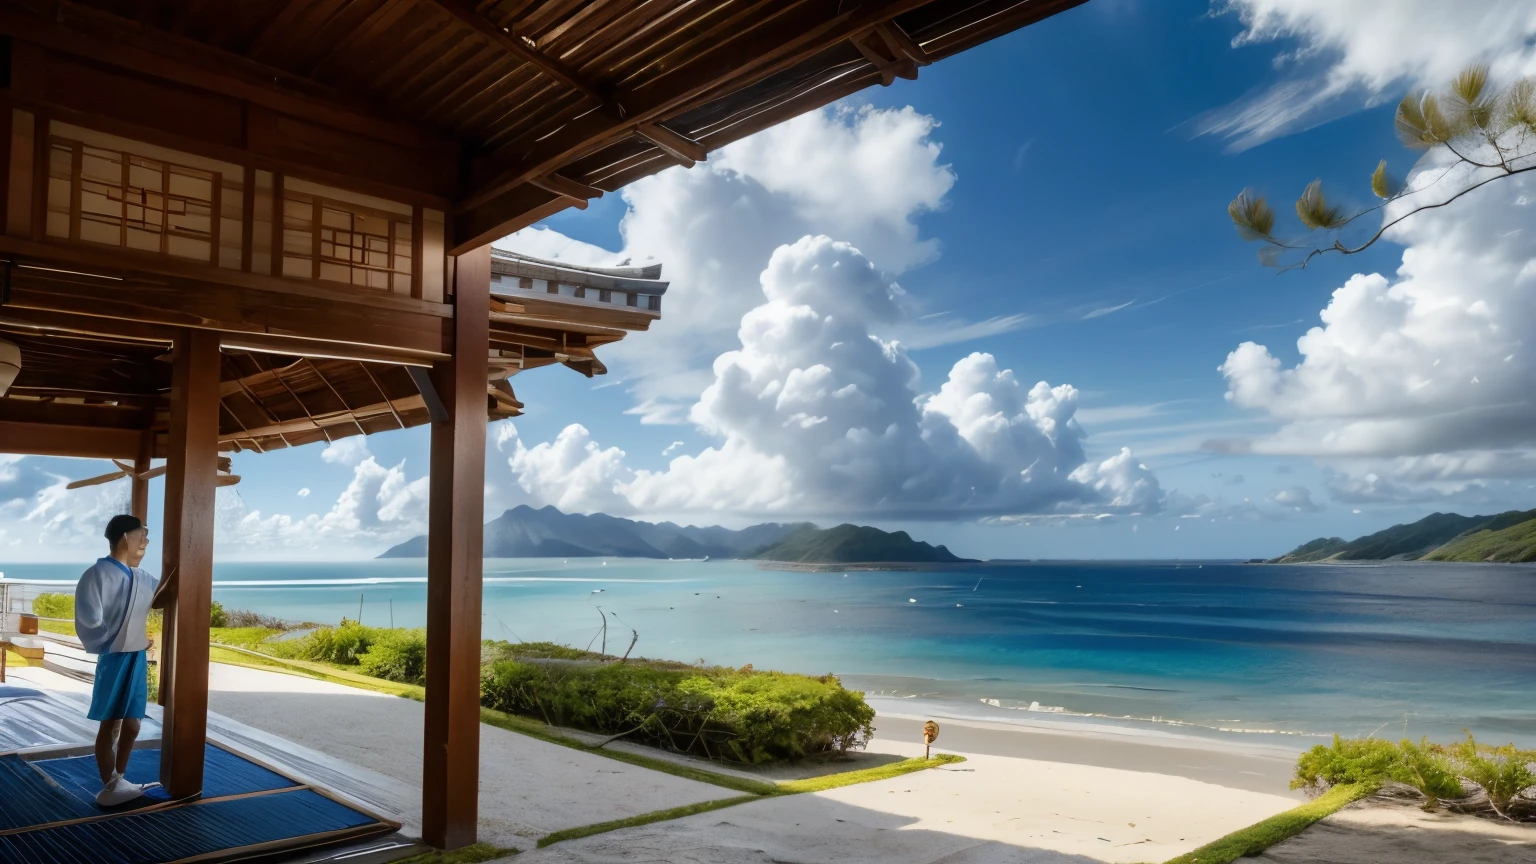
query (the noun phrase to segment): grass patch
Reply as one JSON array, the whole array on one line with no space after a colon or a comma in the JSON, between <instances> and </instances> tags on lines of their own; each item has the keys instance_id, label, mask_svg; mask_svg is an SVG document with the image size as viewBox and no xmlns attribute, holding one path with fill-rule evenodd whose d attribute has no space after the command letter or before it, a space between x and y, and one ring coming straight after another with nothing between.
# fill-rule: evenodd
<instances>
[{"instance_id":1,"label":"grass patch","mask_svg":"<svg viewBox=\"0 0 1536 864\"><path fill-rule=\"evenodd\" d=\"M477 864L517 854L520 850L510 847L500 848L487 843L481 842L456 850L447 852L433 851L410 857L396 864Z\"/></svg>"},{"instance_id":2,"label":"grass patch","mask_svg":"<svg viewBox=\"0 0 1536 864\"><path fill-rule=\"evenodd\" d=\"M1272 846L1301 832L1318 821L1336 812L1351 803L1372 793L1376 787L1372 784L1338 784L1316 799L1237 831L1181 856L1170 860L1165 864L1227 864L1245 856L1255 855Z\"/></svg>"},{"instance_id":3,"label":"grass patch","mask_svg":"<svg viewBox=\"0 0 1536 864\"><path fill-rule=\"evenodd\" d=\"M335 665L322 662L275 658L265 654L232 646L210 645L210 660L227 664L297 674L329 682L422 701L424 697L424 689L418 686L388 681L363 675Z\"/></svg>"},{"instance_id":4,"label":"grass patch","mask_svg":"<svg viewBox=\"0 0 1536 864\"><path fill-rule=\"evenodd\" d=\"M736 797L672 808L621 819L558 831L545 836L538 841L538 848L543 848L556 843L591 836L616 830L670 820L729 807L761 799L759 795L744 795Z\"/></svg>"},{"instance_id":5,"label":"grass patch","mask_svg":"<svg viewBox=\"0 0 1536 864\"><path fill-rule=\"evenodd\" d=\"M931 759L913 758L885 765L864 769L796 780L782 781L776 784L781 794L795 794L819 792L851 785L894 778L918 771L964 762L965 757L954 754L936 754Z\"/></svg>"},{"instance_id":6,"label":"grass patch","mask_svg":"<svg viewBox=\"0 0 1536 864\"><path fill-rule=\"evenodd\" d=\"M268 639L283 632L277 629L261 627L211 627L210 632L210 640L217 643L237 646L255 650Z\"/></svg>"},{"instance_id":7,"label":"grass patch","mask_svg":"<svg viewBox=\"0 0 1536 864\"><path fill-rule=\"evenodd\" d=\"M60 635L73 636L77 635L75 626L72 622L45 620L38 620L38 629L41 631Z\"/></svg>"}]
</instances>

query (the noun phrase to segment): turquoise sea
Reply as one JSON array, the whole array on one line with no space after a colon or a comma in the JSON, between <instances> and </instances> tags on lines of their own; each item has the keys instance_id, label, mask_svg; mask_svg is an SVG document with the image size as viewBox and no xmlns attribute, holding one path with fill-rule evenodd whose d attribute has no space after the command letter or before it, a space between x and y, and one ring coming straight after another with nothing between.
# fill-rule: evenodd
<instances>
[{"instance_id":1,"label":"turquoise sea","mask_svg":"<svg viewBox=\"0 0 1536 864\"><path fill-rule=\"evenodd\" d=\"M1301 747L1332 733L1454 737L1467 727L1486 739L1536 746L1536 567L1424 564L1260 566L1218 562L1156 562L988 564L936 572L795 572L763 570L749 563L613 559L487 560L483 629L486 638L548 640L597 649L607 620L607 649L620 654L638 632L634 655L839 675L850 685L866 691L881 711L1030 724L1107 724L1156 733L1191 734L1241 743ZM214 594L227 608L245 608L291 620L334 623L344 616L375 625L422 626L426 614L423 560L384 560L352 563L219 564ZM0 565L10 578L72 580L80 568L66 565Z\"/></svg>"}]
</instances>

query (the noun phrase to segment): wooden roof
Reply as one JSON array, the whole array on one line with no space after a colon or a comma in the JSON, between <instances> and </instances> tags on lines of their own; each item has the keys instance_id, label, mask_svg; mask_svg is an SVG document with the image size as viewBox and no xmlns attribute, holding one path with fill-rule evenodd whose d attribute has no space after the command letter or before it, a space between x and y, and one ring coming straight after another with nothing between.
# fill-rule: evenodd
<instances>
[{"instance_id":1,"label":"wooden roof","mask_svg":"<svg viewBox=\"0 0 1536 864\"><path fill-rule=\"evenodd\" d=\"M218 86L257 105L331 125L353 136L342 153L326 153L340 137L309 136L272 145L294 157L351 168L373 159L383 184L409 184L448 203L455 214L449 251L465 251L667 167L702 161L711 150L868 86L916 76L920 67L1076 5L1084 0L227 0L9 0L0 14L0 29L45 46L194 86Z\"/></svg>"},{"instance_id":2,"label":"wooden roof","mask_svg":"<svg viewBox=\"0 0 1536 864\"><path fill-rule=\"evenodd\" d=\"M6 451L131 458L137 453L137 430L166 427L170 384L169 343L153 334L135 338L132 326L106 318L74 332L31 322L23 310L0 307L0 338L18 345L23 366L0 404L0 428L6 420L50 424L58 429L54 441L0 441ZM432 419L431 388L423 385L424 366L367 361L344 357L296 357L257 343L245 344L233 336L222 354L220 444L223 451L267 450L421 425ZM523 408L508 380L519 371L560 364L589 377L606 371L595 350L648 326L661 313L619 302L585 299L547 291L548 287L660 297L668 286L659 279L661 267L588 269L497 251L492 268L491 353L487 360L487 400L491 420L519 416ZM69 439L69 426L122 428L124 436L112 452L78 453ZM71 274L18 269L15 278L41 282L71 279ZM539 290L522 287L523 273L540 273Z\"/></svg>"}]
</instances>

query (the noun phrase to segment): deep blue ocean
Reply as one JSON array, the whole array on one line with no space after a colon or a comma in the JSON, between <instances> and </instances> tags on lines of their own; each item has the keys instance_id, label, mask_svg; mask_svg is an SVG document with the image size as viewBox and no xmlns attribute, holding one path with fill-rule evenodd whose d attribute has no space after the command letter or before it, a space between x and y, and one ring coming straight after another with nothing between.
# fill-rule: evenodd
<instances>
[{"instance_id":1,"label":"deep blue ocean","mask_svg":"<svg viewBox=\"0 0 1536 864\"><path fill-rule=\"evenodd\" d=\"M484 636L600 647L606 618L608 652L619 655L637 632L636 656L838 675L870 696L880 711L1032 724L1094 724L1298 748L1334 733L1456 737L1469 727L1481 738L1536 747L1536 566L1421 564L1262 566L1212 562L1023 563L927 572L797 572L762 570L748 563L578 559L486 561ZM425 616L424 561L385 560L353 563L218 564L214 596L228 608L245 608L295 621L334 623L344 616L375 625L422 626ZM80 568L62 565L0 565L10 578L73 579Z\"/></svg>"}]
</instances>

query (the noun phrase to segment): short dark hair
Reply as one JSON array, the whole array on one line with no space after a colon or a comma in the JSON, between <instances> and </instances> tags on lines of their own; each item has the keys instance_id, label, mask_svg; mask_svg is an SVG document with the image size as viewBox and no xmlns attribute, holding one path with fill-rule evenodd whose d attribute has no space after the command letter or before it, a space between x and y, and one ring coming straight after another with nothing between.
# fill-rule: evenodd
<instances>
[{"instance_id":1,"label":"short dark hair","mask_svg":"<svg viewBox=\"0 0 1536 864\"><path fill-rule=\"evenodd\" d=\"M144 527L143 522L137 517L125 514L121 514L111 518L108 523L104 535L114 549L123 536Z\"/></svg>"}]
</instances>

